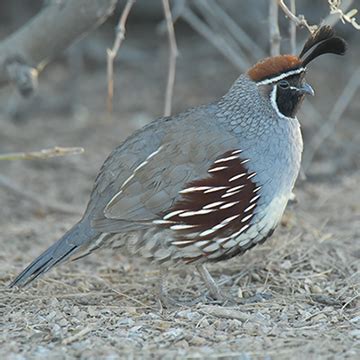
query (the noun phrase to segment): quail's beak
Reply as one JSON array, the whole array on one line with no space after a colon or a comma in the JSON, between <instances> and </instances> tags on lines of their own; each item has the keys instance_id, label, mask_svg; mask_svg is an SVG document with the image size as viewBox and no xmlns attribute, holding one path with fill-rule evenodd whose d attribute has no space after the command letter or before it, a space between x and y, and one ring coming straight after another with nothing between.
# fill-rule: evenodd
<instances>
[{"instance_id":1,"label":"quail's beak","mask_svg":"<svg viewBox=\"0 0 360 360\"><path fill-rule=\"evenodd\" d=\"M315 95L315 93L313 89L308 83L304 83L299 89L298 87L298 91L302 93L303 94L307 94L313 96Z\"/></svg>"}]
</instances>

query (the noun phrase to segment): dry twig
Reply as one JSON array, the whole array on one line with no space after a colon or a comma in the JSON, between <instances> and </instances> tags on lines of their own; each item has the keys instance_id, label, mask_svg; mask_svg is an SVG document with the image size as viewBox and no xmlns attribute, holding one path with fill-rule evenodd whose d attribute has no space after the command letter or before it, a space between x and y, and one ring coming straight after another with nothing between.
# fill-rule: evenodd
<instances>
[{"instance_id":1,"label":"dry twig","mask_svg":"<svg viewBox=\"0 0 360 360\"><path fill-rule=\"evenodd\" d=\"M307 21L303 15L299 15L297 16L291 11L290 10L284 2L284 0L277 0L277 2L280 7L284 13L286 17L287 17L297 25L295 26L304 27L311 33L312 33L317 30L317 26L310 26Z\"/></svg>"},{"instance_id":2,"label":"dry twig","mask_svg":"<svg viewBox=\"0 0 360 360\"><path fill-rule=\"evenodd\" d=\"M80 154L84 152L84 149L80 147L55 147L50 149L44 149L39 151L27 152L10 153L4 154L0 154L0 160L31 160L48 159L48 158Z\"/></svg>"},{"instance_id":3,"label":"dry twig","mask_svg":"<svg viewBox=\"0 0 360 360\"><path fill-rule=\"evenodd\" d=\"M281 38L278 23L278 5L277 0L271 0L269 4L269 22L270 44L270 54L271 56L275 56L280 54L280 44Z\"/></svg>"},{"instance_id":4,"label":"dry twig","mask_svg":"<svg viewBox=\"0 0 360 360\"><path fill-rule=\"evenodd\" d=\"M167 26L168 35L170 47L169 62L168 74L166 90L164 112L164 116L171 116L172 100L173 93L176 71L176 59L178 55L178 51L175 34L171 12L168 0L162 0L163 8Z\"/></svg>"},{"instance_id":5,"label":"dry twig","mask_svg":"<svg viewBox=\"0 0 360 360\"><path fill-rule=\"evenodd\" d=\"M113 63L122 43L125 38L126 28L126 22L131 9L134 4L136 0L128 0L120 17L118 24L116 28L116 36L112 48L107 48L107 76L108 88L107 105L107 109L110 114L112 111L112 107L114 90Z\"/></svg>"},{"instance_id":6,"label":"dry twig","mask_svg":"<svg viewBox=\"0 0 360 360\"><path fill-rule=\"evenodd\" d=\"M340 20L344 23L347 22L351 24L355 29L360 30L360 24L358 24L356 18L354 17L358 12L358 10L354 8L354 9L349 10L346 14L347 8L352 4L352 0L347 2L346 4L342 6L342 9L340 8L342 4L341 0L328 0L329 5L330 9L330 15L338 15L338 17L336 21Z\"/></svg>"}]
</instances>

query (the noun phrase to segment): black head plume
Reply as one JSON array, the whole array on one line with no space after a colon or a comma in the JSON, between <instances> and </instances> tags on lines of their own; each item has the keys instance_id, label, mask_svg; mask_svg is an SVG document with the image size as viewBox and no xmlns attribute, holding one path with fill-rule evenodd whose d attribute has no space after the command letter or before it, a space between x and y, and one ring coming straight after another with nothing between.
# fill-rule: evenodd
<instances>
[{"instance_id":1,"label":"black head plume","mask_svg":"<svg viewBox=\"0 0 360 360\"><path fill-rule=\"evenodd\" d=\"M335 35L334 30L330 26L326 25L320 27L315 33L311 35L304 45L304 46L298 58L302 58L309 50L313 49L302 61L302 65L305 66L314 59L319 56L323 54L330 53L341 55L345 54L346 48L346 42L341 38Z\"/></svg>"}]
</instances>

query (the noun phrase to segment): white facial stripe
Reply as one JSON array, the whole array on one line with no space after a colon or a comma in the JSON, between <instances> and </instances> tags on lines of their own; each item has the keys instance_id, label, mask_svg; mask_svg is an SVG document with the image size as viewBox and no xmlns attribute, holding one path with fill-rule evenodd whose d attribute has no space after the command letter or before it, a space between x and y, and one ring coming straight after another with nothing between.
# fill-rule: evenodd
<instances>
[{"instance_id":1,"label":"white facial stripe","mask_svg":"<svg viewBox=\"0 0 360 360\"><path fill-rule=\"evenodd\" d=\"M295 119L291 117L288 117L282 114L279 109L277 105L276 99L277 91L277 86L273 86L270 97L272 106L279 117L289 120L290 119Z\"/></svg>"},{"instance_id":2,"label":"white facial stripe","mask_svg":"<svg viewBox=\"0 0 360 360\"><path fill-rule=\"evenodd\" d=\"M275 77L263 80L257 83L258 87L260 85L265 85L269 84L274 83L287 77L294 75L299 74L306 71L306 68L301 67L301 68L296 69L279 75Z\"/></svg>"}]
</instances>

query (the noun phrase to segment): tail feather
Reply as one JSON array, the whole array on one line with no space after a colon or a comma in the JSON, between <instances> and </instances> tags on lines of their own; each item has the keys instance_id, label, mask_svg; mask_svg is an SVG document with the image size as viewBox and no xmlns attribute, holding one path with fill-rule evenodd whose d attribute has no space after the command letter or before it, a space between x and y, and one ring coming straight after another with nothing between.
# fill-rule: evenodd
<instances>
[{"instance_id":1,"label":"tail feather","mask_svg":"<svg viewBox=\"0 0 360 360\"><path fill-rule=\"evenodd\" d=\"M45 273L58 264L66 260L76 253L85 245L98 236L98 233L94 233L87 231L80 231L84 228L81 223L77 224L66 233L54 244L45 251L27 267L13 280L9 286L11 288L15 286L22 287L27 285L34 280Z\"/></svg>"}]
</instances>

